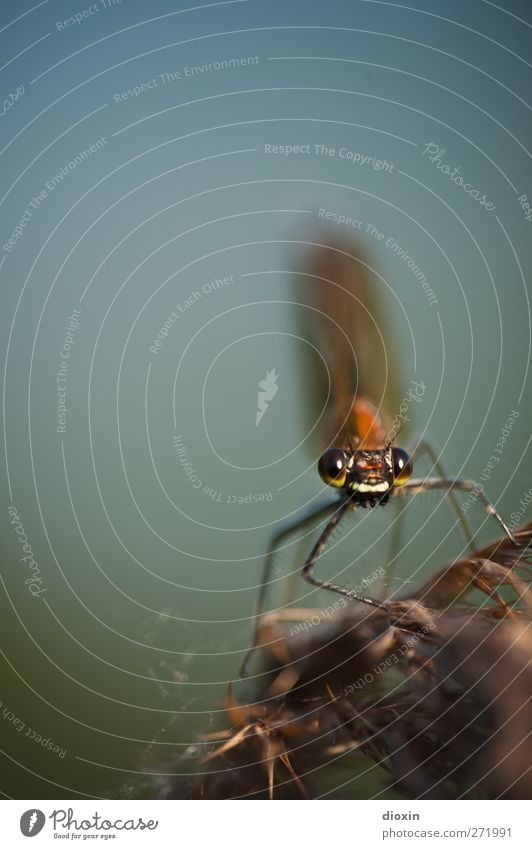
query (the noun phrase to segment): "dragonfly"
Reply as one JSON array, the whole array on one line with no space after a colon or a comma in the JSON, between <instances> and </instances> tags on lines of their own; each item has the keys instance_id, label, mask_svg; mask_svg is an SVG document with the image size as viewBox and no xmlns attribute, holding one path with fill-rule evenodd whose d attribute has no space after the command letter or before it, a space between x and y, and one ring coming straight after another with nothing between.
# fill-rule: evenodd
<instances>
[{"instance_id":1,"label":"dragonfly","mask_svg":"<svg viewBox=\"0 0 532 849\"><path fill-rule=\"evenodd\" d=\"M329 383L328 398L321 428L323 447L316 467L321 479L336 495L278 530L272 538L265 561L255 609L253 639L240 667L240 675L245 675L248 662L258 643L267 590L270 581L275 554L288 538L327 518L327 523L305 559L301 572L303 579L310 584L372 607L390 612L391 605L316 576L316 567L333 533L345 517L354 510L384 508L393 496L444 490L454 508L470 549L474 552L473 533L457 499L457 492L473 493L502 528L511 544L521 545L483 490L475 481L451 478L446 475L437 452L426 438L419 439L413 451L409 452L395 443L401 431L389 423L397 419L399 380L393 372L397 361L390 354L390 333L384 335L382 314L363 249L358 243L329 243L315 244L305 269L296 273L301 281L299 291L309 318L310 334L325 365ZM429 456L437 477L414 478L414 462L423 452Z\"/></svg>"}]
</instances>

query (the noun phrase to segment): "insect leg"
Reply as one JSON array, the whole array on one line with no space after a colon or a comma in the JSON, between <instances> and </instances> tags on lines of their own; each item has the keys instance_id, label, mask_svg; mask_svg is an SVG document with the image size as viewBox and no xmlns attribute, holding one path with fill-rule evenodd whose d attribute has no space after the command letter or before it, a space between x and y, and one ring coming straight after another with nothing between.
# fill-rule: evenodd
<instances>
[{"instance_id":1,"label":"insect leg","mask_svg":"<svg viewBox=\"0 0 532 849\"><path fill-rule=\"evenodd\" d=\"M440 478L447 479L447 475L432 444L424 437L418 442L413 454L414 458L424 453L427 454ZM447 493L453 508L457 516L465 536L469 548L472 553L476 550L473 541L474 535L469 523L460 508L456 494L452 488Z\"/></svg>"},{"instance_id":2,"label":"insect leg","mask_svg":"<svg viewBox=\"0 0 532 849\"><path fill-rule=\"evenodd\" d=\"M346 499L331 518L315 544L311 552L307 558L303 567L302 575L305 580L317 587L330 590L353 600L363 602L377 608L388 610L387 606L368 598L359 596L352 591L329 582L322 581L314 577L314 568L319 558L322 554L329 538L348 509L352 509L352 505L349 499Z\"/></svg>"},{"instance_id":3,"label":"insect leg","mask_svg":"<svg viewBox=\"0 0 532 849\"><path fill-rule=\"evenodd\" d=\"M255 609L253 616L253 627L252 642L245 654L239 669L239 677L245 676L248 663L259 642L259 636L267 590L270 580L275 555L280 545L296 531L304 529L315 521L323 518L338 508L338 498L333 501L314 507L311 511L278 530L271 539L267 554L264 562Z\"/></svg>"},{"instance_id":4,"label":"insect leg","mask_svg":"<svg viewBox=\"0 0 532 849\"><path fill-rule=\"evenodd\" d=\"M443 489L477 493L477 497L481 500L485 507L488 515L494 516L510 541L516 546L520 546L519 542L480 486L473 481L444 478L428 478L424 479L412 479L403 485L402 489L414 492L424 492Z\"/></svg>"}]
</instances>

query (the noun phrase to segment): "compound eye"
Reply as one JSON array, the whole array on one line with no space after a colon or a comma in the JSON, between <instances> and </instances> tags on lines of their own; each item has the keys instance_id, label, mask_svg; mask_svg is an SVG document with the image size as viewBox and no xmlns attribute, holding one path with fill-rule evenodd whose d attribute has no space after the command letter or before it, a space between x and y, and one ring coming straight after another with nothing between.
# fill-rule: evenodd
<instances>
[{"instance_id":1,"label":"compound eye","mask_svg":"<svg viewBox=\"0 0 532 849\"><path fill-rule=\"evenodd\" d=\"M402 449L398 448L392 448L394 482L394 486L398 487L404 485L410 478L413 472L413 464L410 455Z\"/></svg>"},{"instance_id":2,"label":"compound eye","mask_svg":"<svg viewBox=\"0 0 532 849\"><path fill-rule=\"evenodd\" d=\"M326 484L337 488L341 488L345 485L347 468L346 456L343 450L334 448L330 448L321 457L318 464L318 470L321 478Z\"/></svg>"}]
</instances>

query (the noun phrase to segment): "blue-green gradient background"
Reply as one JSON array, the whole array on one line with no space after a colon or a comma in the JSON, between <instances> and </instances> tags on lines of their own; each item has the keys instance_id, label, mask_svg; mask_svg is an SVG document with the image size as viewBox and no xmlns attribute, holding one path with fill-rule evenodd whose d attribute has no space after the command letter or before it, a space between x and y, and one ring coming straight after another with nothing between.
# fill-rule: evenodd
<instances>
[{"instance_id":1,"label":"blue-green gradient background","mask_svg":"<svg viewBox=\"0 0 532 849\"><path fill-rule=\"evenodd\" d=\"M0 12L2 54L0 324L5 381L1 456L2 793L17 798L102 797L154 793L140 773L172 770L171 758L219 722L219 708L246 646L261 562L271 530L322 495L306 399L317 377L301 370L303 348L291 272L303 262L305 243L321 240L319 208L358 218L389 328L387 353L401 372L400 397L414 378L427 386L422 402L412 410L411 436L427 431L451 474L479 479L512 410L519 412L501 456L483 485L508 518L530 487L529 299L532 227L517 198L531 194L532 10L524 0L400 4L355 0L253 0L203 4L123 1L98 10L67 27L57 24L91 6L50 0L35 6L5 1ZM415 584L463 546L453 515L433 496L411 502L398 576ZM347 537L322 568L351 586L382 560L391 512L352 520ZM332 796L374 796L385 787L375 769L351 784L348 769L326 785ZM74 309L81 311L66 369L66 432L58 432L58 375L66 329ZM430 142L446 150L440 161L459 171L496 208L488 210L454 183L422 153ZM297 569L309 541L281 553L268 607L287 601L285 576ZM40 594L33 598L26 580L31 573L7 511L15 506L40 570ZM255 424L258 384L275 367L280 389L258 428ZM419 265L436 297L432 305L407 263L385 243L390 236ZM259 57L252 63L185 76L184 68L244 57ZM341 147L394 165L381 171L339 157ZM149 350L176 303L183 309L157 354ZM296 579L294 603L306 606L325 602ZM310 145L310 154L266 154L265 145ZM469 511L484 540L497 532L474 507ZM189 478L173 443L177 434L187 451ZM13 245L7 242L27 209L32 212ZM120 100L119 94L156 79L138 95ZM103 137L98 149L76 163L74 157ZM207 293L203 284L228 277L230 282ZM59 754L42 747L35 734L61 748ZM313 152L320 143L337 151L332 157ZM348 235L348 228L336 225L333 236ZM52 191L45 185L65 168ZM182 75L162 84L162 74ZM372 223L384 237L366 232Z\"/></svg>"}]
</instances>

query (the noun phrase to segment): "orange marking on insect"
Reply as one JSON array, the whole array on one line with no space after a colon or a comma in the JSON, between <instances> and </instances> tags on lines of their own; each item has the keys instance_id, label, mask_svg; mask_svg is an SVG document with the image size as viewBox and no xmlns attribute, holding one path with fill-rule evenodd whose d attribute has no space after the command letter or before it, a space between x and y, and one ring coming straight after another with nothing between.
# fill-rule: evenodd
<instances>
[{"instance_id":1,"label":"orange marking on insect","mask_svg":"<svg viewBox=\"0 0 532 849\"><path fill-rule=\"evenodd\" d=\"M360 441L359 448L369 449L374 448L382 448L385 441L385 431L381 420L373 404L367 400L359 397L354 400L352 406L350 415L353 427L353 431L357 434Z\"/></svg>"}]
</instances>

